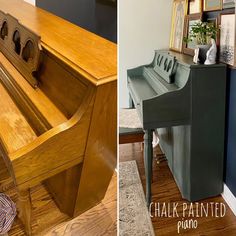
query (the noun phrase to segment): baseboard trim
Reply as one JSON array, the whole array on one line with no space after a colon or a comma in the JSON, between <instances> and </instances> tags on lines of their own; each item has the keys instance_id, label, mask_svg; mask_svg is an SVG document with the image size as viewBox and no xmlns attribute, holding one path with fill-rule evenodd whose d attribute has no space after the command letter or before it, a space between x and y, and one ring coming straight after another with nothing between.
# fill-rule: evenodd
<instances>
[{"instance_id":1,"label":"baseboard trim","mask_svg":"<svg viewBox=\"0 0 236 236\"><path fill-rule=\"evenodd\" d=\"M227 186L228 185L224 184L224 190L222 194L222 196L230 208L236 217L236 198Z\"/></svg>"}]
</instances>

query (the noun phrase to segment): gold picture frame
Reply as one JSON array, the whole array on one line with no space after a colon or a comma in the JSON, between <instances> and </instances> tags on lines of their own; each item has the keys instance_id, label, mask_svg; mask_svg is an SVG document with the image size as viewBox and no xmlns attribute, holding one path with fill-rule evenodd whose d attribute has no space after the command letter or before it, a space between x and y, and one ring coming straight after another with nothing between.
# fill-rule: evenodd
<instances>
[{"instance_id":1,"label":"gold picture frame","mask_svg":"<svg viewBox=\"0 0 236 236\"><path fill-rule=\"evenodd\" d=\"M192 15L191 14L201 13L203 10L203 3L202 5L203 1L201 0L189 0L188 3L188 14Z\"/></svg>"},{"instance_id":2,"label":"gold picture frame","mask_svg":"<svg viewBox=\"0 0 236 236\"><path fill-rule=\"evenodd\" d=\"M222 10L222 4L223 6L222 0L204 0L204 11L209 11Z\"/></svg>"},{"instance_id":3,"label":"gold picture frame","mask_svg":"<svg viewBox=\"0 0 236 236\"><path fill-rule=\"evenodd\" d=\"M194 13L196 14L187 15L185 19L184 33L184 37L187 38L188 38L189 34L191 30L191 27L196 23L201 21L202 19L202 13ZM189 55L193 56L194 54L195 45L194 42L189 43L185 42L183 42L183 50L182 48L183 53Z\"/></svg>"},{"instance_id":4,"label":"gold picture frame","mask_svg":"<svg viewBox=\"0 0 236 236\"><path fill-rule=\"evenodd\" d=\"M170 45L170 49L174 51L182 52L182 47L184 28L184 19L187 14L188 8L188 0L175 0L173 1L172 16L172 25L171 30Z\"/></svg>"}]
</instances>

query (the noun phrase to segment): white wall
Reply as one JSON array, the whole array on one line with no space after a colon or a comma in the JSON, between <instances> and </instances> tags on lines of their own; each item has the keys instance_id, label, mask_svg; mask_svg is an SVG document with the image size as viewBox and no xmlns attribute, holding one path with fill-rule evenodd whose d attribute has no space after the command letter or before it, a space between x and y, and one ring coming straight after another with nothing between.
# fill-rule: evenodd
<instances>
[{"instance_id":1,"label":"white wall","mask_svg":"<svg viewBox=\"0 0 236 236\"><path fill-rule=\"evenodd\" d=\"M169 43L171 24L172 0L119 0L119 101L120 107L128 107L128 92L126 82L126 70L143 64L147 64L151 62L154 56L154 49L165 49L169 47Z\"/></svg>"},{"instance_id":2,"label":"white wall","mask_svg":"<svg viewBox=\"0 0 236 236\"><path fill-rule=\"evenodd\" d=\"M35 1L37 0L23 0L25 1L34 5L35 5Z\"/></svg>"}]
</instances>

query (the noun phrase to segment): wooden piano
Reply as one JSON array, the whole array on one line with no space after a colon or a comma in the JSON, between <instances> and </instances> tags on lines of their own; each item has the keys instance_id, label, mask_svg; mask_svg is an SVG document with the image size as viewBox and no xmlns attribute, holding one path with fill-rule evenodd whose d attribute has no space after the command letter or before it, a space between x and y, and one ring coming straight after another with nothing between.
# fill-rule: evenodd
<instances>
[{"instance_id":1,"label":"wooden piano","mask_svg":"<svg viewBox=\"0 0 236 236\"><path fill-rule=\"evenodd\" d=\"M117 68L116 45L45 11L37 8L20 0L0 0L0 140L0 155L4 160L13 179L18 193L18 200L19 216L25 227L26 234L31 236L32 232L30 224L31 216L30 188L43 181L62 212L72 216L78 215L97 204L103 199L116 165L117 127L116 123L117 111Z\"/></svg>"},{"instance_id":2,"label":"wooden piano","mask_svg":"<svg viewBox=\"0 0 236 236\"><path fill-rule=\"evenodd\" d=\"M152 131L157 129L160 141L160 146L167 158L169 167L173 174L183 198L190 201L194 201L218 195L222 192L223 188L224 137L225 119L226 85L226 65L221 64L207 65L193 64L192 57L177 53L165 51L156 51L153 62L149 65L145 65L134 69L128 70L128 87L130 94L131 106L135 106L145 131L144 140L144 155L146 179L146 197L148 207L151 201L151 187L153 154L152 145Z\"/></svg>"}]
</instances>

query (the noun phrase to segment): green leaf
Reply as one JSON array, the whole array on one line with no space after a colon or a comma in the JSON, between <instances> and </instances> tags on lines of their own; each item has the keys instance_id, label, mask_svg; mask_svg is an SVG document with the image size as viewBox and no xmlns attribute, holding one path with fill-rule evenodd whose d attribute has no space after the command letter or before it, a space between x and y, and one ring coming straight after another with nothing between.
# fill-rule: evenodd
<instances>
[{"instance_id":1,"label":"green leaf","mask_svg":"<svg viewBox=\"0 0 236 236\"><path fill-rule=\"evenodd\" d=\"M205 22L197 22L192 26L188 36L183 39L183 41L187 43L187 42L194 41L197 43L195 44L200 44L202 45L209 44L211 38L216 39L217 33L219 30L219 28L215 26L214 25L213 23Z\"/></svg>"}]
</instances>

